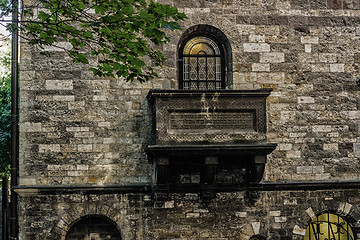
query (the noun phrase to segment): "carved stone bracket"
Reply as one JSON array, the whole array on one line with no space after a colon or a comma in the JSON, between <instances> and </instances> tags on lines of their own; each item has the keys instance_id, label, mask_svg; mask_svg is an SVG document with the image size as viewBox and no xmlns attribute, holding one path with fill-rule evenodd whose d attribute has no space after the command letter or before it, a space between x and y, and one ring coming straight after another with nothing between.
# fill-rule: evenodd
<instances>
[{"instance_id":1,"label":"carved stone bracket","mask_svg":"<svg viewBox=\"0 0 360 240\"><path fill-rule=\"evenodd\" d=\"M246 166L247 171L246 176L246 182L259 182L263 176L266 160L266 155L272 152L276 148L276 144L256 144L254 145L173 145L150 145L145 150L154 166L154 186L160 187L164 185L169 185L169 166L173 164L178 159L183 159L184 165L191 164L194 158L199 160L201 166L200 181L201 184L210 185L218 184L215 182L218 164L223 159L232 159L234 165L239 165Z\"/></svg>"}]
</instances>

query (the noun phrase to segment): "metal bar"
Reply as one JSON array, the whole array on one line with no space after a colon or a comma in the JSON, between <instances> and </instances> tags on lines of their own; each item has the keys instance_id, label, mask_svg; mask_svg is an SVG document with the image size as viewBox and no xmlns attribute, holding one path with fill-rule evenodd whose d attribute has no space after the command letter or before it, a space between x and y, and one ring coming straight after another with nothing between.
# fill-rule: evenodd
<instances>
[{"instance_id":1,"label":"metal bar","mask_svg":"<svg viewBox=\"0 0 360 240\"><path fill-rule=\"evenodd\" d=\"M347 239L349 240L350 239L349 235L350 237L349 230L349 225L346 221L346 226L347 230L346 228L347 234ZM338 217L339 219L339 216ZM352 237L351 236L351 238L352 238Z\"/></svg>"},{"instance_id":2,"label":"metal bar","mask_svg":"<svg viewBox=\"0 0 360 240\"><path fill-rule=\"evenodd\" d=\"M18 157L18 8L19 0L13 0L12 9L12 22L13 26L12 39L12 56L11 79L11 183L10 224L10 239L18 239L18 226L17 195L14 189L18 184L18 164L19 166Z\"/></svg>"},{"instance_id":3,"label":"metal bar","mask_svg":"<svg viewBox=\"0 0 360 240\"><path fill-rule=\"evenodd\" d=\"M185 63L186 61L184 57L182 65L182 71L183 69L182 73L183 77L182 75L182 84L181 82L182 86L183 90L185 86L185 83L184 83L186 79L185 75L186 77L185 70L186 66Z\"/></svg>"},{"instance_id":4,"label":"metal bar","mask_svg":"<svg viewBox=\"0 0 360 240\"><path fill-rule=\"evenodd\" d=\"M208 59L205 55L205 75L206 85L206 89L209 89L208 82Z\"/></svg>"},{"instance_id":5,"label":"metal bar","mask_svg":"<svg viewBox=\"0 0 360 240\"><path fill-rule=\"evenodd\" d=\"M204 55L190 54L184 54L183 57L193 57L206 56ZM208 57L221 57L221 55L213 55L209 54L211 55L205 55Z\"/></svg>"},{"instance_id":6,"label":"metal bar","mask_svg":"<svg viewBox=\"0 0 360 240\"><path fill-rule=\"evenodd\" d=\"M280 183L274 182L245 184L241 186L236 186L218 185L211 188L211 190L222 192L232 192L248 190L257 191L293 191L316 190L324 190L331 189L335 190L352 189L360 189L360 181L337 181L335 182L325 182L321 183L315 182L300 182ZM114 193L119 192L147 192L150 187L151 190L151 184L141 184L143 185L125 186L115 186L99 187L78 185L68 186L33 186L29 187L25 186L18 186L13 188L18 192L34 191L45 194L45 193L70 192L101 192L105 191ZM174 186L173 192L185 192L198 191L198 187L195 186L192 188L188 186L184 187L178 186L179 187Z\"/></svg>"},{"instance_id":7,"label":"metal bar","mask_svg":"<svg viewBox=\"0 0 360 240\"><path fill-rule=\"evenodd\" d=\"M339 225L337 227L338 229L338 237L340 240L341 228L338 227ZM338 215L337 214L338 224L340 224L340 216ZM349 236L347 231L347 239L349 239L348 236ZM348 223L346 222L347 227L348 225Z\"/></svg>"},{"instance_id":8,"label":"metal bar","mask_svg":"<svg viewBox=\"0 0 360 240\"><path fill-rule=\"evenodd\" d=\"M316 235L316 231L314 225L314 224L312 221L310 224L313 230L314 235L315 239L316 240L318 240L318 237ZM311 231L309 228L309 236L311 236ZM310 238L311 240L311 237Z\"/></svg>"},{"instance_id":9,"label":"metal bar","mask_svg":"<svg viewBox=\"0 0 360 240\"><path fill-rule=\"evenodd\" d=\"M198 90L200 85L199 84L199 79L200 81L199 76L199 57L196 57L196 78L197 76L196 80L197 88Z\"/></svg>"},{"instance_id":10,"label":"metal bar","mask_svg":"<svg viewBox=\"0 0 360 240\"><path fill-rule=\"evenodd\" d=\"M8 179L7 177L3 177L2 180L2 239L4 240L8 240L8 209L9 191L8 186L9 184Z\"/></svg>"},{"instance_id":11,"label":"metal bar","mask_svg":"<svg viewBox=\"0 0 360 240\"><path fill-rule=\"evenodd\" d=\"M212 79L209 80L213 80L217 81L216 70L216 57L211 57L212 63L211 67L210 65L211 68L210 68L212 72L213 76ZM216 85L215 86L216 88Z\"/></svg>"},{"instance_id":12,"label":"metal bar","mask_svg":"<svg viewBox=\"0 0 360 240\"><path fill-rule=\"evenodd\" d=\"M332 225L330 221L330 215L331 214L327 213L328 219L328 223L327 221L328 227L328 236L330 240L330 233L331 231L334 238L335 236L333 232Z\"/></svg>"},{"instance_id":13,"label":"metal bar","mask_svg":"<svg viewBox=\"0 0 360 240\"><path fill-rule=\"evenodd\" d=\"M339 225L337 225L338 236L338 239L340 239L341 228L338 227ZM337 216L338 222L337 220L338 224L340 224L340 217L338 214ZM347 231L347 239L349 239L349 236L348 238L349 234ZM346 224L348 227L347 221Z\"/></svg>"}]
</instances>

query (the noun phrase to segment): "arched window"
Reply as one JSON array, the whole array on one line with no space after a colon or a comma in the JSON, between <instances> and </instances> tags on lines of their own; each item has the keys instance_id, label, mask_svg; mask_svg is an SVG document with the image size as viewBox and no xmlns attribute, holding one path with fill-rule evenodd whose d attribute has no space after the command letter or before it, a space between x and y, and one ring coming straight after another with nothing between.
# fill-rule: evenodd
<instances>
[{"instance_id":1,"label":"arched window","mask_svg":"<svg viewBox=\"0 0 360 240\"><path fill-rule=\"evenodd\" d=\"M87 216L82 218L71 226L71 227L67 233L65 239L66 240L93 239L112 239L121 240L121 236L116 226L113 222L106 218L102 216Z\"/></svg>"},{"instance_id":2,"label":"arched window","mask_svg":"<svg viewBox=\"0 0 360 240\"><path fill-rule=\"evenodd\" d=\"M187 30L181 40L179 51L179 88L187 90L208 89L225 89L228 82L232 79L231 50L230 43L224 34L218 29L208 25L197 25Z\"/></svg>"},{"instance_id":3,"label":"arched window","mask_svg":"<svg viewBox=\"0 0 360 240\"><path fill-rule=\"evenodd\" d=\"M182 54L183 68L182 81L182 85L183 89L220 89L224 88L224 75L223 71L224 65L223 57L218 46L215 41L210 38L202 36L197 36L187 41L183 49Z\"/></svg>"},{"instance_id":4,"label":"arched window","mask_svg":"<svg viewBox=\"0 0 360 240\"><path fill-rule=\"evenodd\" d=\"M337 215L329 213L324 213L314 218L308 226L306 230L305 236L305 240L354 240L354 236L351 228L347 222L341 217Z\"/></svg>"}]
</instances>

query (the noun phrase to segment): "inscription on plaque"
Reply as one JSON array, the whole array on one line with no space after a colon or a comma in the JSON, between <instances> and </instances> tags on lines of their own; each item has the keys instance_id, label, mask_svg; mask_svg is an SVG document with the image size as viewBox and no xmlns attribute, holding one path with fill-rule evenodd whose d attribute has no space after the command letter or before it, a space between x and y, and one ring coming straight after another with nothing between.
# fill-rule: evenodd
<instances>
[{"instance_id":1,"label":"inscription on plaque","mask_svg":"<svg viewBox=\"0 0 360 240\"><path fill-rule=\"evenodd\" d=\"M232 129L239 130L255 130L255 111L245 111L233 110L221 111L221 110L210 112L197 112L189 111L183 110L185 111L173 111L169 113L169 123L170 129L175 130L203 130L201 129L218 130Z\"/></svg>"}]
</instances>

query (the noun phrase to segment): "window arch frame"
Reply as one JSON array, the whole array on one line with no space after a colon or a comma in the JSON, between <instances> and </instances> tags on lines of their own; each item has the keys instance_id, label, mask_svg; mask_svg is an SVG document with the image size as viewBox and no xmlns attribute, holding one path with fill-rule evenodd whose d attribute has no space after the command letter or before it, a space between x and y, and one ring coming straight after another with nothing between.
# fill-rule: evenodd
<instances>
[{"instance_id":1,"label":"window arch frame","mask_svg":"<svg viewBox=\"0 0 360 240\"><path fill-rule=\"evenodd\" d=\"M220 51L221 70L221 85L219 89L232 89L232 52L230 43L227 37L222 31L215 27L208 25L195 25L186 30L182 36L179 41L178 50L178 85L179 89L184 89L184 71L183 67L184 63L184 49L187 43L191 40L198 37L202 37L210 39L215 42ZM196 89L190 89L188 90L216 90L216 88Z\"/></svg>"},{"instance_id":2,"label":"window arch frame","mask_svg":"<svg viewBox=\"0 0 360 240\"><path fill-rule=\"evenodd\" d=\"M86 215L82 216L71 223L68 228L65 235L62 238L62 239L67 240L76 229L76 227L83 227L80 225L81 226L77 226L80 224L84 224L83 221L96 219L100 219L103 221L104 221L111 226L116 230L121 239L119 240L123 239L123 235L116 222L110 218L104 215L94 214L88 214L90 215Z\"/></svg>"},{"instance_id":3,"label":"window arch frame","mask_svg":"<svg viewBox=\"0 0 360 240\"><path fill-rule=\"evenodd\" d=\"M265 240L265 237L264 237L260 235L254 235L250 237L249 240Z\"/></svg>"}]
</instances>

